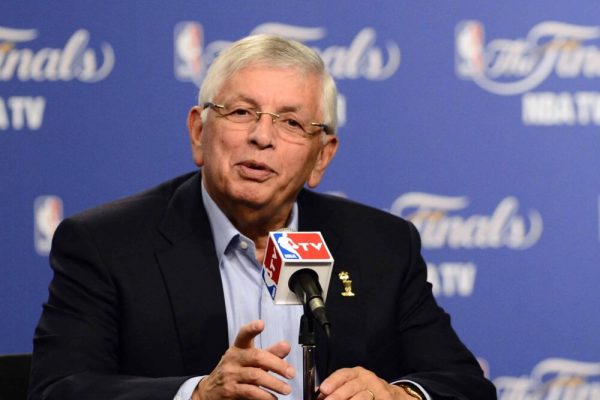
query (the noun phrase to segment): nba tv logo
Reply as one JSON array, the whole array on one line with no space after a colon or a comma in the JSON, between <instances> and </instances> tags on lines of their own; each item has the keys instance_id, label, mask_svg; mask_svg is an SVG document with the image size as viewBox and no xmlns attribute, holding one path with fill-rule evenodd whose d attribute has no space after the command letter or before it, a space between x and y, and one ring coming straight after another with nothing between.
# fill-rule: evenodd
<instances>
[{"instance_id":1,"label":"nba tv logo","mask_svg":"<svg viewBox=\"0 0 600 400\"><path fill-rule=\"evenodd\" d=\"M45 256L49 254L51 246L52 238L57 227L63 218L63 205L62 200L58 197L49 195L37 197L34 202L34 244L36 252L41 256Z\"/></svg>"},{"instance_id":2,"label":"nba tv logo","mask_svg":"<svg viewBox=\"0 0 600 400\"><path fill-rule=\"evenodd\" d=\"M329 260L331 257L320 233L316 232L273 232L272 236L283 259L288 260Z\"/></svg>"}]
</instances>

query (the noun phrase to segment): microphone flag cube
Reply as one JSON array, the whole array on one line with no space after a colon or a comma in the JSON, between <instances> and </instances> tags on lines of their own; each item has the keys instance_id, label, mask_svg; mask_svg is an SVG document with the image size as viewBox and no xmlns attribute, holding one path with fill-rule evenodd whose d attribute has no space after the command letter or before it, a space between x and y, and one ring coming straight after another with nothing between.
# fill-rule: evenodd
<instances>
[{"instance_id":1,"label":"microphone flag cube","mask_svg":"<svg viewBox=\"0 0 600 400\"><path fill-rule=\"evenodd\" d=\"M334 261L320 232L300 232L279 231L270 232L263 263L262 276L268 290L275 304L301 304L297 297L289 288L288 283L292 274L301 269L307 268L315 271L319 278L319 282L323 290L323 300L325 300Z\"/></svg>"}]
</instances>

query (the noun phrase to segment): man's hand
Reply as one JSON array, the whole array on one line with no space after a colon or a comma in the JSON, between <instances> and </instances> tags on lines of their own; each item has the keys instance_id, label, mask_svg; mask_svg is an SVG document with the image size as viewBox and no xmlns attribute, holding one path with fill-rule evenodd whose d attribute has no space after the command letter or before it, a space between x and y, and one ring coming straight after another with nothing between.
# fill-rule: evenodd
<instances>
[{"instance_id":1,"label":"man's hand","mask_svg":"<svg viewBox=\"0 0 600 400\"><path fill-rule=\"evenodd\" d=\"M233 345L226 352L210 375L202 379L196 388L192 396L192 400L235 399L246 399L271 400L276 397L266 390L281 394L287 394L291 393L291 387L286 383L272 376L269 371L289 379L293 378L295 374L294 368L283 359L290 351L290 345L284 341L279 342L268 348L263 350L255 348L253 344L254 338L264 330L264 322L259 320L251 322L241 327Z\"/></svg>"},{"instance_id":2,"label":"man's hand","mask_svg":"<svg viewBox=\"0 0 600 400\"><path fill-rule=\"evenodd\" d=\"M336 371L323 381L319 388L320 393L318 400L328 399L343 400L349 399L358 400L416 400L407 394L402 388L388 383L380 378L372 372L361 367L340 369Z\"/></svg>"}]
</instances>

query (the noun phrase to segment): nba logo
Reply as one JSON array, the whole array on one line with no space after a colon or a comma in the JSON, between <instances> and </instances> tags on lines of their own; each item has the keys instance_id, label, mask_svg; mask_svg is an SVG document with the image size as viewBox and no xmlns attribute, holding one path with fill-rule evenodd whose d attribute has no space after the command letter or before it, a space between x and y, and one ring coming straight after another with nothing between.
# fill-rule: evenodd
<instances>
[{"instance_id":1,"label":"nba logo","mask_svg":"<svg viewBox=\"0 0 600 400\"><path fill-rule=\"evenodd\" d=\"M282 256L285 259L299 259L300 257L296 250L298 247L288 233L284 232L278 232L273 234L274 239L278 246Z\"/></svg>"},{"instance_id":2,"label":"nba logo","mask_svg":"<svg viewBox=\"0 0 600 400\"><path fill-rule=\"evenodd\" d=\"M63 217L63 204L61 199L56 196L40 196L35 199L34 204L34 244L36 252L40 255L45 256L49 254L53 235L58 225L61 221Z\"/></svg>"},{"instance_id":3,"label":"nba logo","mask_svg":"<svg viewBox=\"0 0 600 400\"><path fill-rule=\"evenodd\" d=\"M481 75L484 71L484 26L478 21L469 20L460 22L457 26L455 32L455 69L457 76L463 79L469 79L477 75Z\"/></svg>"},{"instance_id":4,"label":"nba logo","mask_svg":"<svg viewBox=\"0 0 600 400\"><path fill-rule=\"evenodd\" d=\"M199 82L201 78L203 71L202 52L203 54L203 26L196 22L180 22L175 26L174 35L174 71L176 78L182 81L188 81Z\"/></svg>"}]
</instances>

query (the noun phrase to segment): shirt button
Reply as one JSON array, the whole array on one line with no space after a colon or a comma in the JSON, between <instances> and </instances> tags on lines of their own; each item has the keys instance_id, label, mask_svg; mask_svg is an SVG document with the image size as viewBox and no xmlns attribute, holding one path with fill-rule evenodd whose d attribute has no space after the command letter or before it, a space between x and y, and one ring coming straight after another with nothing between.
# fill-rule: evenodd
<instances>
[{"instance_id":1,"label":"shirt button","mask_svg":"<svg viewBox=\"0 0 600 400\"><path fill-rule=\"evenodd\" d=\"M239 246L240 246L241 249L246 250L249 246L247 242L243 241L241 241Z\"/></svg>"}]
</instances>

